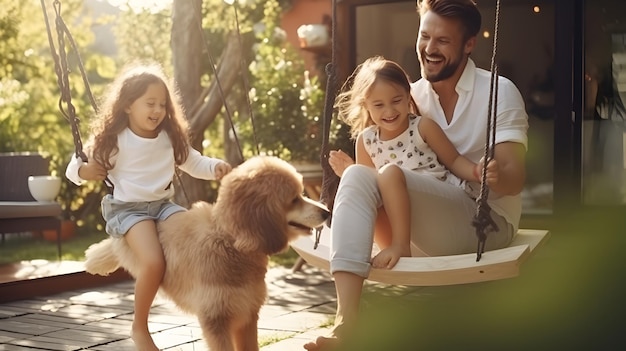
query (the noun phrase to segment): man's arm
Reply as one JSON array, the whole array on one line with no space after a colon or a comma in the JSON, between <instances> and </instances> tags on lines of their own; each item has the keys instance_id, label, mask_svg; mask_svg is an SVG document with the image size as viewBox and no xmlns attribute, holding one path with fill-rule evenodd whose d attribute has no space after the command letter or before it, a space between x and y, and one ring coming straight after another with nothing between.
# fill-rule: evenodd
<instances>
[{"instance_id":1,"label":"man's arm","mask_svg":"<svg viewBox=\"0 0 626 351\"><path fill-rule=\"evenodd\" d=\"M490 189L499 194L504 195L517 195L522 191L524 186L526 177L525 162L525 148L522 144L514 142L503 142L495 145L494 157L498 165L498 181L494 184L489 184Z\"/></svg>"}]
</instances>

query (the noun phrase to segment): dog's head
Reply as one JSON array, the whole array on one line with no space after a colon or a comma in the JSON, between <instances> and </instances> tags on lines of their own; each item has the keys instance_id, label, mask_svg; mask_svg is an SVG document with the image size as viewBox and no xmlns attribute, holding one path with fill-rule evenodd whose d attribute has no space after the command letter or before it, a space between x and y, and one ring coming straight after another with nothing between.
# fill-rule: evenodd
<instances>
[{"instance_id":1,"label":"dog's head","mask_svg":"<svg viewBox=\"0 0 626 351\"><path fill-rule=\"evenodd\" d=\"M215 214L219 216L220 226L230 233L235 239L235 246L241 251L261 251L269 255L283 251L287 248L289 241L300 235L311 235L312 229L321 226L328 217L329 212L324 205L303 196L304 189L301 175L288 163L278 158L270 156L258 156L250 159L237 167L222 179L217 200L215 204Z\"/></svg>"}]
</instances>

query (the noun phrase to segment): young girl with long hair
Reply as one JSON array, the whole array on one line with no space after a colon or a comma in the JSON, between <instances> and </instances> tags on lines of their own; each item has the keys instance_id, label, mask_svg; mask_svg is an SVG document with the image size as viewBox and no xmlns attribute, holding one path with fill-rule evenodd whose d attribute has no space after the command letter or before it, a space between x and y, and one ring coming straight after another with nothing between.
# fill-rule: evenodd
<instances>
[{"instance_id":1,"label":"young girl with long hair","mask_svg":"<svg viewBox=\"0 0 626 351\"><path fill-rule=\"evenodd\" d=\"M231 170L231 166L222 160L204 156L190 146L186 121L173 85L165 76L160 66L151 64L132 66L120 74L110 87L99 112L92 126L92 137L86 148L89 158L86 163L74 155L66 169L66 177L79 186L86 181L102 181L106 179L112 187L112 193L102 198L102 213L106 223L106 232L111 236L127 241L142 266L135 282L134 320L132 325L131 336L138 350L158 350L148 330L148 315L165 270L164 255L157 235L157 221L163 221L187 209L170 201L174 193L172 183L176 168L200 179L220 179Z\"/></svg>"}]
</instances>

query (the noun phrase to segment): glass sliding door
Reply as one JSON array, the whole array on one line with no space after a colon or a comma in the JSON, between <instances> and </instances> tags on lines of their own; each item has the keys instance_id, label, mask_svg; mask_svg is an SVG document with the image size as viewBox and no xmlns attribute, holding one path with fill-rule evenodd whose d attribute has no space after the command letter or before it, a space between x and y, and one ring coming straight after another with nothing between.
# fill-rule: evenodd
<instances>
[{"instance_id":1,"label":"glass sliding door","mask_svg":"<svg viewBox=\"0 0 626 351\"><path fill-rule=\"evenodd\" d=\"M582 144L582 192L584 205L622 205L626 203L626 54L626 0L587 0L584 9L584 62Z\"/></svg>"}]
</instances>

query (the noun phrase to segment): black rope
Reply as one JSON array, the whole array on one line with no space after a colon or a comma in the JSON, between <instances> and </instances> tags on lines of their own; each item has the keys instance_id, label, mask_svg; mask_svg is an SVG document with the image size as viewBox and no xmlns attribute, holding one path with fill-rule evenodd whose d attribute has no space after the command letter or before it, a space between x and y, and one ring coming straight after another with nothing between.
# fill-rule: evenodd
<instances>
[{"instance_id":1,"label":"black rope","mask_svg":"<svg viewBox=\"0 0 626 351\"><path fill-rule=\"evenodd\" d=\"M206 50L208 59L214 75L216 86L220 94L231 130L241 159L243 160L244 156L235 127L230 109L227 103L226 97L221 83L213 55L208 43L208 39L202 26L202 9L200 4L200 9L195 9L194 14L194 18L202 37L203 44ZM242 58L240 64L240 70L244 83L244 89L249 92L248 82L244 72L245 63L243 56L243 44L242 44L237 11L237 0L233 4L235 13L238 42L242 53ZM248 95L246 93L246 99L252 124L252 128L257 152L259 154L258 144L256 141L256 131L251 106ZM176 168L175 175L178 181L179 186L187 203L189 203L189 197L183 185L182 177L178 168Z\"/></svg>"},{"instance_id":2,"label":"black rope","mask_svg":"<svg viewBox=\"0 0 626 351\"><path fill-rule=\"evenodd\" d=\"M480 194L476 200L477 204L476 213L471 224L475 227L478 240L476 262L480 260L484 251L488 232L498 231L498 227L491 217L491 209L488 203L489 189L486 184L486 172L488 163L494 158L495 144L495 136L497 116L498 69L496 63L498 29L499 27L500 0L496 0L496 4L493 47L490 69L491 75L488 109L486 138L481 177L481 187Z\"/></svg>"},{"instance_id":3,"label":"black rope","mask_svg":"<svg viewBox=\"0 0 626 351\"><path fill-rule=\"evenodd\" d=\"M327 206L331 213L327 221L327 225L330 226L332 222L332 212L335 197L339 182L339 178L332 169L328 161L330 152L329 139L332 117L333 119L333 108L336 95L337 86L336 82L337 68L337 59L336 54L337 50L336 19L336 0L332 0L331 37L331 62L326 65L325 69L327 77L326 85L322 135L322 144L320 152L320 162L322 169L322 184L320 196L320 201ZM321 235L322 227L316 228L314 250L318 247Z\"/></svg>"},{"instance_id":4,"label":"black rope","mask_svg":"<svg viewBox=\"0 0 626 351\"><path fill-rule=\"evenodd\" d=\"M240 70L242 78L246 101L250 118L253 133L253 137L254 143L256 150L256 155L260 154L259 143L257 138L256 129L256 123L249 96L250 86L247 76L248 75L244 72L248 72L247 63L243 54L244 50L238 15L238 0L235 0L233 4L237 34L237 36L240 48L240 52L242 53L240 63ZM243 161L243 154L242 159Z\"/></svg>"},{"instance_id":5,"label":"black rope","mask_svg":"<svg viewBox=\"0 0 626 351\"><path fill-rule=\"evenodd\" d=\"M207 52L207 56L212 70L215 77L215 83L222 99L222 103L224 104L224 110L232 131L238 150L242 160L244 159L243 154L237 133L231 112L226 100L226 95L219 78L213 55L209 46L209 41L202 27L202 6L200 9L196 9L194 18L202 36L202 41ZM237 24L237 33L238 37L242 37L239 31L239 24Z\"/></svg>"},{"instance_id":6,"label":"black rope","mask_svg":"<svg viewBox=\"0 0 626 351\"><path fill-rule=\"evenodd\" d=\"M87 94L93 109L97 114L98 108L92 93L85 69L75 41L63 19L61 13L61 2L56 0L52 3L55 11L55 24L57 35L58 48L55 46L44 0L40 0L41 5L46 26L47 34L52 57L54 62L54 67L60 92L60 96L58 104L59 109L64 118L70 123L75 151L76 157L87 163L88 158L84 151L79 128L80 120L77 115L75 107L72 102L71 89L69 78L70 70L68 66L67 55L65 49L66 44L65 39L67 37L71 47L75 53L77 62L85 88ZM113 191L113 186L108 177L103 181L109 192Z\"/></svg>"},{"instance_id":7,"label":"black rope","mask_svg":"<svg viewBox=\"0 0 626 351\"><path fill-rule=\"evenodd\" d=\"M58 106L64 118L70 122L75 148L76 157L80 157L85 162L87 162L87 157L83 150L83 145L81 139L79 126L80 122L76 114L75 108L71 100L71 92L69 82L69 70L67 66L67 57L65 51L65 34L69 32L62 19L61 14L61 1L55 0L53 4L56 15L55 23L56 27L58 44L58 54L52 36L52 32L48 18L46 8L45 1L41 0L41 4L47 31L48 39L54 63L54 67L60 92L60 96ZM70 43L75 43L72 39Z\"/></svg>"}]
</instances>

